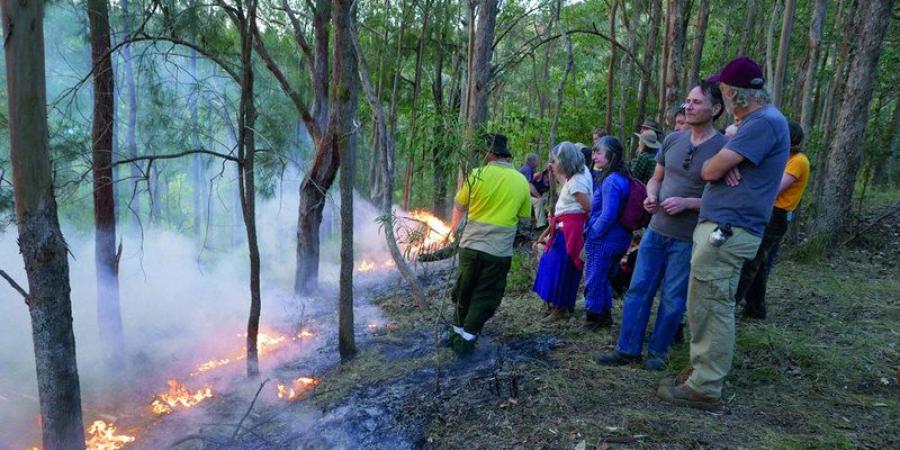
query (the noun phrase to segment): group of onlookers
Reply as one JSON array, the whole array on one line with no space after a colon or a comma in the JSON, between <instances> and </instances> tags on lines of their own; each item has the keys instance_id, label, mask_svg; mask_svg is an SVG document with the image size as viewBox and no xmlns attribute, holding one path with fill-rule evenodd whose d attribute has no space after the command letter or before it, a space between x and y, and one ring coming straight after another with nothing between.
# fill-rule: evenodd
<instances>
[{"instance_id":1,"label":"group of onlookers","mask_svg":"<svg viewBox=\"0 0 900 450\"><path fill-rule=\"evenodd\" d=\"M457 306L449 345L462 355L471 352L484 323L492 316L503 296L517 222L527 221L533 212L537 228L545 228L533 246L539 258L533 289L546 304L542 320L552 322L572 317L583 277L586 328L595 329L612 326L613 279L639 228L634 209L649 216L649 226L643 230L623 303L621 325L615 349L598 357L600 365L623 365L643 360L645 369L662 370L672 343L679 335L685 313L690 334L690 365L678 377L661 381L657 394L668 402L702 408L718 408L724 378L730 369L734 351L735 301L745 300L744 316L765 319L766 279L784 233L809 179L809 162L800 150L803 137L800 127L789 123L778 109L769 103L761 68L750 58L739 57L689 91L684 106L674 114L675 130L662 139L662 129L655 121L646 120L637 134L638 152L628 165L621 140L596 129L592 147L562 141L550 151L548 170L538 171L538 156L531 153L518 173L511 163L505 137L491 134L486 165L474 171L456 197L452 227L455 231L466 212L469 217L460 242L460 273L452 297ZM723 136L713 124L726 110L735 120ZM644 359L644 341L657 292L660 301ZM556 192L550 209L547 192Z\"/></svg>"}]
</instances>

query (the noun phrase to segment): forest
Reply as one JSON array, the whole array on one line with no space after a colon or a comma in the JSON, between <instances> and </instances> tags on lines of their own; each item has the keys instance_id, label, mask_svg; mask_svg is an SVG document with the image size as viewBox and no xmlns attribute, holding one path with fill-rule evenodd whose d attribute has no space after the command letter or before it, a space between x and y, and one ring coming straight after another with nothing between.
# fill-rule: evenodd
<instances>
[{"instance_id":1,"label":"forest","mask_svg":"<svg viewBox=\"0 0 900 450\"><path fill-rule=\"evenodd\" d=\"M249 0L0 0L4 37L0 98L0 424L0 447L14 449L560 448L659 447L898 448L900 359L896 328L900 310L900 214L900 8L891 0ZM625 374L594 365L591 354L614 347L617 332L586 333L574 324L550 328L536 321L540 306L531 290L537 263L525 243L515 249L504 301L472 360L458 361L440 345L453 314L450 298L458 260L431 256L452 249L454 194L483 159L483 134L505 134L516 169L534 152L545 166L552 147L563 141L588 143L599 128L621 139L629 162L637 153L641 124L652 118L669 134L690 90L740 54L753 58L762 68L772 104L803 129L811 176L770 283L774 320L739 326L727 413L707 414L660 406L648 391L651 375L634 368ZM667 371L674 375L690 356L687 343L674 348ZM722 131L736 118L728 112L713 125Z\"/></svg>"}]
</instances>

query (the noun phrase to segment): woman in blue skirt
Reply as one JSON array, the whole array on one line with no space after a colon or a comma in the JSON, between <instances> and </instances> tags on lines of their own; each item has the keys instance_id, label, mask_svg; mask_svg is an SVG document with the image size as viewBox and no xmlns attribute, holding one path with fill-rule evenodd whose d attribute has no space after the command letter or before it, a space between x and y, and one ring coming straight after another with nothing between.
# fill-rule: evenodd
<instances>
[{"instance_id":1,"label":"woman in blue skirt","mask_svg":"<svg viewBox=\"0 0 900 450\"><path fill-rule=\"evenodd\" d=\"M537 246L543 245L544 251L539 263L533 289L547 305L545 320L550 321L570 318L574 311L575 301L584 265L581 255L584 240L583 231L590 208L590 196L593 189L591 177L584 163L584 158L575 145L569 142L564 142L551 149L550 165L559 182L563 183L549 225L545 231L546 243L543 238L538 240Z\"/></svg>"}]
</instances>

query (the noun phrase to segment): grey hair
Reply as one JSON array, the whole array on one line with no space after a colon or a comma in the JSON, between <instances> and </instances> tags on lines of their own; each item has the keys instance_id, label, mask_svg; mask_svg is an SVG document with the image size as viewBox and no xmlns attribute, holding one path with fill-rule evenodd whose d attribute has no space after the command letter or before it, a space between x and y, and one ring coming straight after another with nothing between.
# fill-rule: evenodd
<instances>
[{"instance_id":1,"label":"grey hair","mask_svg":"<svg viewBox=\"0 0 900 450\"><path fill-rule=\"evenodd\" d=\"M734 107L746 107L754 100L761 104L769 104L771 97L769 91L764 87L759 89L745 88L741 88L728 85L730 87L736 92L732 101Z\"/></svg>"},{"instance_id":2,"label":"grey hair","mask_svg":"<svg viewBox=\"0 0 900 450\"><path fill-rule=\"evenodd\" d=\"M535 163L538 159L538 155L535 153L527 153L525 161L528 162L535 161Z\"/></svg>"},{"instance_id":3,"label":"grey hair","mask_svg":"<svg viewBox=\"0 0 900 450\"><path fill-rule=\"evenodd\" d=\"M551 158L558 162L558 166L561 171L568 179L577 174L582 172L584 168L584 159L582 154L574 144L568 141L564 141L556 146L551 153Z\"/></svg>"}]
</instances>

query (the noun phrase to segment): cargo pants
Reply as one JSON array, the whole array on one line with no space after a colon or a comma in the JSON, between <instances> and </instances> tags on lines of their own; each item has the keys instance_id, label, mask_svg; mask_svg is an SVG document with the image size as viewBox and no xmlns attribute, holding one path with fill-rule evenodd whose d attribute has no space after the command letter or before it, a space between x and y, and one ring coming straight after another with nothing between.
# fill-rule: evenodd
<instances>
[{"instance_id":1,"label":"cargo pants","mask_svg":"<svg viewBox=\"0 0 900 450\"><path fill-rule=\"evenodd\" d=\"M718 226L714 223L706 221L699 223L694 232L687 305L688 324L691 332L690 359L693 372L686 384L692 389L710 397L720 398L725 378L731 368L734 353L735 331L735 294L743 264L755 256L762 239L742 228L732 227L733 233L719 248L709 243L709 236Z\"/></svg>"}]
</instances>

